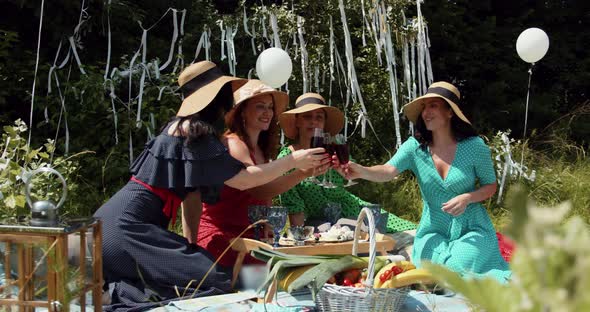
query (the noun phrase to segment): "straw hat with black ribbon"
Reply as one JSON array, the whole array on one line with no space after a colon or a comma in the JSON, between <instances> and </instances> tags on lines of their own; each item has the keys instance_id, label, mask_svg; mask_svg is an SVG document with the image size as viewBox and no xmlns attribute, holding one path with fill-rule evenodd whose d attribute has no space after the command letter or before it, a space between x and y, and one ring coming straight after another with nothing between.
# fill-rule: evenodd
<instances>
[{"instance_id":1,"label":"straw hat with black ribbon","mask_svg":"<svg viewBox=\"0 0 590 312\"><path fill-rule=\"evenodd\" d=\"M430 85L427 91L424 95L417 98L404 106L403 107L403 113L411 122L416 123L424 108L424 100L428 98L441 98L447 102L457 117L463 121L471 125L471 123L465 116L458 105L461 96L459 90L453 85L447 82L442 81L440 82L436 82Z\"/></svg>"},{"instance_id":2,"label":"straw hat with black ribbon","mask_svg":"<svg viewBox=\"0 0 590 312\"><path fill-rule=\"evenodd\" d=\"M178 81L184 99L180 108L177 113L177 117L185 117L199 112L212 102L224 85L231 82L232 92L233 92L246 83L246 79L229 76L225 76L221 70L213 62L207 61L202 61L191 65L184 69L179 76Z\"/></svg>"},{"instance_id":3,"label":"straw hat with black ribbon","mask_svg":"<svg viewBox=\"0 0 590 312\"><path fill-rule=\"evenodd\" d=\"M324 131L328 132L332 135L335 135L341 131L344 126L344 114L338 109L334 107L325 105L325 101L323 97L316 93L305 93L297 98L295 105L296 108L292 109L281 114L279 118L279 123L284 132L285 136L291 139L296 139L298 135L298 130L296 126L296 118L297 114L300 114L318 109L323 109L326 114L326 118L324 126Z\"/></svg>"},{"instance_id":4,"label":"straw hat with black ribbon","mask_svg":"<svg viewBox=\"0 0 590 312\"><path fill-rule=\"evenodd\" d=\"M229 121L234 120L233 116L241 105L248 100L263 95L271 95L273 98L273 106L274 116L277 116L285 111L289 101L288 94L277 90L265 84L259 80L252 79L238 89L234 91L234 107L225 116L226 125L229 126Z\"/></svg>"}]
</instances>

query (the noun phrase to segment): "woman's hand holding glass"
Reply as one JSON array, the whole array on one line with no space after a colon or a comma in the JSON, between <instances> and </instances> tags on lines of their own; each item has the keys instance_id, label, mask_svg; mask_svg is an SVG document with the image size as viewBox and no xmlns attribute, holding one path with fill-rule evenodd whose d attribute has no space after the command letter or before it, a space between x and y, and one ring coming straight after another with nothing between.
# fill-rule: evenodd
<instances>
[{"instance_id":1,"label":"woman's hand holding glass","mask_svg":"<svg viewBox=\"0 0 590 312\"><path fill-rule=\"evenodd\" d=\"M295 163L295 167L299 169L312 169L321 166L325 165L329 165L331 161L329 157L325 152L325 148L312 148L308 149L299 150L295 151L291 154Z\"/></svg>"},{"instance_id":2,"label":"woman's hand holding glass","mask_svg":"<svg viewBox=\"0 0 590 312\"><path fill-rule=\"evenodd\" d=\"M358 164L349 161L343 170L344 170L345 176L347 179L351 180L355 179L362 178L362 170L364 167Z\"/></svg>"}]
</instances>

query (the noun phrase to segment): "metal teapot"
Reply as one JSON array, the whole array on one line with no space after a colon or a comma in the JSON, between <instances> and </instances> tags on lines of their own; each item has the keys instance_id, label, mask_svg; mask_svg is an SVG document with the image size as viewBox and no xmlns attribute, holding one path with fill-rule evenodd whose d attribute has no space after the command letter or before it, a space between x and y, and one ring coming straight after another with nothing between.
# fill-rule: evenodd
<instances>
[{"instance_id":1,"label":"metal teapot","mask_svg":"<svg viewBox=\"0 0 590 312\"><path fill-rule=\"evenodd\" d=\"M30 224L33 226L56 226L58 223L58 209L64 204L67 194L67 185L65 180L61 174L53 169L45 167L34 170L25 181L25 192L26 200L31 210L31 217ZM32 178L36 175L45 172L56 174L62 183L62 196L57 204L49 200L45 200L37 201L33 203L30 196L31 184Z\"/></svg>"}]
</instances>

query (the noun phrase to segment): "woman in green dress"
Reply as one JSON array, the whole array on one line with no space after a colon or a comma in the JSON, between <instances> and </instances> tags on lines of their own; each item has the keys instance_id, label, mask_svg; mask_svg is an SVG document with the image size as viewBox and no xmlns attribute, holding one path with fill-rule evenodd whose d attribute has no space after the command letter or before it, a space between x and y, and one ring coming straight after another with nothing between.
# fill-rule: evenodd
<instances>
[{"instance_id":1,"label":"woman in green dress","mask_svg":"<svg viewBox=\"0 0 590 312\"><path fill-rule=\"evenodd\" d=\"M423 202L423 211L414 242L412 260L418 267L425 260L444 265L453 270L467 276L491 276L502 282L507 281L511 275L509 267L500 254L495 230L487 213L481 202L491 197L496 192L496 178L489 148L477 134L471 124L458 107L460 96L458 89L451 84L444 82L436 82L430 86L426 94L404 106L403 111L406 117L416 125L417 135L404 142L392 158L386 164L366 167L350 162L346 169L348 179L360 178L377 182L389 181L405 170L411 170L415 175L421 190Z\"/></svg>"},{"instance_id":2,"label":"woman in green dress","mask_svg":"<svg viewBox=\"0 0 590 312\"><path fill-rule=\"evenodd\" d=\"M305 220L315 219L325 221L324 209L328 203L340 203L342 210L342 217L356 219L362 207L372 204L352 194L343 187L345 180L338 172L330 168L327 178L337 187L327 188L305 180L281 195L281 203L289 209L289 219L291 225L303 225ZM307 93L300 96L296 101L295 108L280 114L279 122L287 138L294 140L294 144L282 148L277 158L284 157L297 150L309 148L314 128L320 128L334 136L342 130L344 123L344 114L336 108L325 105L325 100L321 95L314 93ZM415 229L415 224L382 210L382 214L387 214L387 232L391 233ZM324 176L317 176L318 180L324 180Z\"/></svg>"}]
</instances>

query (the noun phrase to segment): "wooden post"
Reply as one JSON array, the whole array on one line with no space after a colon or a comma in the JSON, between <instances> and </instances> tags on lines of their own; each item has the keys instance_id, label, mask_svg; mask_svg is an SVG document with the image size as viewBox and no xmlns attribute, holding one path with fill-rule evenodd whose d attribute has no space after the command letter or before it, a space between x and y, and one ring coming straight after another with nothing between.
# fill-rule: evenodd
<instances>
[{"instance_id":1,"label":"wooden post","mask_svg":"<svg viewBox=\"0 0 590 312\"><path fill-rule=\"evenodd\" d=\"M87 283L86 282L86 230L82 229L79 233L80 237L80 248L79 255L80 279L79 283L82 290L79 297L81 312L85 312L86 300L86 293L85 291Z\"/></svg>"},{"instance_id":2,"label":"wooden post","mask_svg":"<svg viewBox=\"0 0 590 312\"><path fill-rule=\"evenodd\" d=\"M103 281L102 260L102 224L100 220L94 224L93 233L93 282L94 286L93 293L93 305L95 309L95 312L102 312L102 286Z\"/></svg>"},{"instance_id":3,"label":"wooden post","mask_svg":"<svg viewBox=\"0 0 590 312\"><path fill-rule=\"evenodd\" d=\"M48 300L49 304L57 300L56 286L57 280L56 269L57 263L56 259L57 255L57 251L54 249L48 251L49 253L47 257L47 268L46 272L47 276L47 292ZM54 246L55 236L47 236L47 246ZM50 311L52 311L50 307Z\"/></svg>"},{"instance_id":4,"label":"wooden post","mask_svg":"<svg viewBox=\"0 0 590 312\"><path fill-rule=\"evenodd\" d=\"M11 261L12 245L11 241L5 241L5 253L4 255L5 261L4 260L5 265L5 279L6 285L10 285L11 283L12 278L11 269ZM5 292L7 296L10 292L10 286L5 287Z\"/></svg>"}]
</instances>

